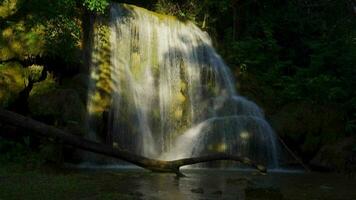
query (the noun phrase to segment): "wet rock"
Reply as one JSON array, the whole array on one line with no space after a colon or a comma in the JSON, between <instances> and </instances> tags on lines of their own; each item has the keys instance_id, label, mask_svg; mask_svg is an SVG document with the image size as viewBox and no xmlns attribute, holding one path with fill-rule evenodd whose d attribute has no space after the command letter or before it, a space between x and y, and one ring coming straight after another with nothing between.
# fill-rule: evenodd
<instances>
[{"instance_id":1,"label":"wet rock","mask_svg":"<svg viewBox=\"0 0 356 200\"><path fill-rule=\"evenodd\" d=\"M191 189L192 194L193 193L196 193L203 194L204 192L203 188L198 188L194 189Z\"/></svg>"},{"instance_id":2,"label":"wet rock","mask_svg":"<svg viewBox=\"0 0 356 200\"><path fill-rule=\"evenodd\" d=\"M86 103L88 97L89 79L89 75L84 73L81 73L76 75L71 78L64 79L62 84L63 84L64 87L68 89L74 89L78 94L80 98L83 103Z\"/></svg>"},{"instance_id":3,"label":"wet rock","mask_svg":"<svg viewBox=\"0 0 356 200\"><path fill-rule=\"evenodd\" d=\"M356 138L346 138L332 145L325 145L317 154L312 160L309 164L315 169L325 171L331 171L350 172L348 173L356 172L356 152L354 148L356 147Z\"/></svg>"},{"instance_id":4,"label":"wet rock","mask_svg":"<svg viewBox=\"0 0 356 200\"><path fill-rule=\"evenodd\" d=\"M63 128L69 132L80 135L84 132L83 128L84 126L86 111L85 105L81 101L78 95L75 90L71 89L56 89L31 95L29 99L29 108L32 115L36 118L50 124Z\"/></svg>"},{"instance_id":5,"label":"wet rock","mask_svg":"<svg viewBox=\"0 0 356 200\"><path fill-rule=\"evenodd\" d=\"M280 109L273 115L271 117L271 125L279 135L289 146L293 146L294 151L305 160L311 160L320 149L320 145L328 144L343 133L345 125L343 116L345 112L334 106L328 105L323 106L321 105L314 105L307 102L300 102L298 103L291 103L286 105ZM289 164L293 164L295 159L291 157L284 161Z\"/></svg>"},{"instance_id":6,"label":"wet rock","mask_svg":"<svg viewBox=\"0 0 356 200\"><path fill-rule=\"evenodd\" d=\"M276 188L257 188L247 187L245 191L246 196L246 200L285 200L280 190Z\"/></svg>"}]
</instances>

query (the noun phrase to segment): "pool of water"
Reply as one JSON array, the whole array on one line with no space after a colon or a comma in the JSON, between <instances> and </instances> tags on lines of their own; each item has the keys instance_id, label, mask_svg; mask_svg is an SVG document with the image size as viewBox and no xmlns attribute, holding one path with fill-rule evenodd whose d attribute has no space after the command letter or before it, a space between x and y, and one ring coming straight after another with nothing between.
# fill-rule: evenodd
<instances>
[{"instance_id":1,"label":"pool of water","mask_svg":"<svg viewBox=\"0 0 356 200\"><path fill-rule=\"evenodd\" d=\"M188 177L178 178L173 174L153 173L139 168L110 166L102 167L81 167L66 169L53 172L52 168L49 172L44 170L17 172L12 172L12 169L0 172L0 200L25 199L56 199L60 200L81 199L138 199L157 200L204 199L213 200L217 199L236 200L356 200L356 179L337 174L323 173L307 173L296 170L272 170L266 175L261 175L252 170L239 170L233 169L229 170L213 169L184 169L183 173Z\"/></svg>"},{"instance_id":2,"label":"pool of water","mask_svg":"<svg viewBox=\"0 0 356 200\"><path fill-rule=\"evenodd\" d=\"M132 175L126 178L121 179L123 186L117 188L123 192L128 190L130 194L137 194L137 198L142 199L227 199L243 200L248 199L271 199L276 200L280 199L297 200L356 200L356 180L343 175L318 173L308 173L297 170L272 170L266 175L261 175L252 170L238 170L200 169L186 169L182 171L188 176L181 179L172 174L151 173L135 168L127 168L123 169L109 169L111 173L125 177L125 172ZM84 173L93 173L97 176L104 172L102 170L91 170Z\"/></svg>"}]
</instances>

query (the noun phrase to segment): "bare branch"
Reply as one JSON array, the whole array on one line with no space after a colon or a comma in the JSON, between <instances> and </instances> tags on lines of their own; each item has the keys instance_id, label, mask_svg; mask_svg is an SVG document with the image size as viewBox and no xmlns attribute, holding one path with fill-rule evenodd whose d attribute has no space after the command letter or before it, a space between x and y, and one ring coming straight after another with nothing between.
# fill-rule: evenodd
<instances>
[{"instance_id":1,"label":"bare branch","mask_svg":"<svg viewBox=\"0 0 356 200\"><path fill-rule=\"evenodd\" d=\"M93 152L113 157L126 161L146 169L156 172L160 172L175 173L179 176L184 176L179 170L180 166L190 165L198 163L220 160L228 160L240 162L244 164L252 166L262 173L266 173L266 167L257 164L249 159L233 155L223 154L222 153L198 157L181 159L170 161L165 161L147 158L130 152L92 141L65 132L52 126L47 125L43 123L7 110L0 109L0 122L6 124L32 131L33 133L44 137L50 137L60 139L64 143L71 145L75 147Z\"/></svg>"}]
</instances>

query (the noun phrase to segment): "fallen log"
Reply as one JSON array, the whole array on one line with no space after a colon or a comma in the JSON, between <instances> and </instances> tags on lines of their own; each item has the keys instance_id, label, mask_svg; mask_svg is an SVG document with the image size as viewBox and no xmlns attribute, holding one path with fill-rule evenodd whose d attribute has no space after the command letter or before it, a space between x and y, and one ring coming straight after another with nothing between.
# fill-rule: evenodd
<instances>
[{"instance_id":1,"label":"fallen log","mask_svg":"<svg viewBox=\"0 0 356 200\"><path fill-rule=\"evenodd\" d=\"M67 133L66 132L54 127L10 111L0 109L0 123L6 124L32 131L31 134L35 134L44 137L50 137L58 139L65 143L81 149L105 155L117 158L131 163L154 172L161 172L174 173L180 176L185 176L179 171L180 167L199 163L220 160L228 160L240 162L244 164L252 166L262 173L266 173L266 169L264 166L257 164L249 159L244 157L222 153L204 156L167 161L152 159L137 155L125 150L123 150L82 138L78 136Z\"/></svg>"}]
</instances>

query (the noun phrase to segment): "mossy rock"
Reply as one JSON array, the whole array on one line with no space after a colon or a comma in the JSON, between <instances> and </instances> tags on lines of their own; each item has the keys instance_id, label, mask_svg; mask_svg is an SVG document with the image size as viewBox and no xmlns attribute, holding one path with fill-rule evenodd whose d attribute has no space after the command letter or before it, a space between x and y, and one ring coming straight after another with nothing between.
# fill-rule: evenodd
<instances>
[{"instance_id":1,"label":"mossy rock","mask_svg":"<svg viewBox=\"0 0 356 200\"><path fill-rule=\"evenodd\" d=\"M71 89L57 89L38 94L30 95L29 100L29 107L30 111L34 117L45 120L50 120L46 122L66 129L77 134L83 134L85 121L86 111L85 105L82 102L78 94L75 90Z\"/></svg>"},{"instance_id":2,"label":"mossy rock","mask_svg":"<svg viewBox=\"0 0 356 200\"><path fill-rule=\"evenodd\" d=\"M25 76L24 69L19 63L14 62L10 62L5 64L0 64L0 107L6 107L10 105L17 97L20 92L25 88L25 86L27 79Z\"/></svg>"},{"instance_id":3,"label":"mossy rock","mask_svg":"<svg viewBox=\"0 0 356 200\"><path fill-rule=\"evenodd\" d=\"M90 89L94 89L89 93L88 102L88 109L90 114L100 116L102 112L108 109L111 103L111 96L113 83L111 77L111 64L110 59L111 53L110 34L110 28L107 22L104 18L99 17L94 24L94 37L93 39L95 44L92 50L92 58L91 62L94 67L91 68L91 72L90 78L93 84Z\"/></svg>"},{"instance_id":4,"label":"mossy rock","mask_svg":"<svg viewBox=\"0 0 356 200\"><path fill-rule=\"evenodd\" d=\"M356 172L356 151L354 150L356 143L356 137L350 138L346 138L339 141L331 145L327 145L323 146L316 156L312 160L310 163L315 169L320 170L332 171L347 172Z\"/></svg>"},{"instance_id":5,"label":"mossy rock","mask_svg":"<svg viewBox=\"0 0 356 200\"><path fill-rule=\"evenodd\" d=\"M64 79L62 83L62 87L67 89L71 89L75 90L78 94L81 100L84 104L86 104L88 96L89 79L89 75L84 73L80 73L70 78Z\"/></svg>"},{"instance_id":6,"label":"mossy rock","mask_svg":"<svg viewBox=\"0 0 356 200\"><path fill-rule=\"evenodd\" d=\"M313 156L319 149L322 145L331 143L339 138L343 137L345 124L343 118L344 114L343 111L332 105L315 105L305 102L300 102L296 103L291 103L278 110L280 111L271 117L271 122L273 127L279 135L289 143L299 146L295 149L304 155Z\"/></svg>"}]
</instances>

